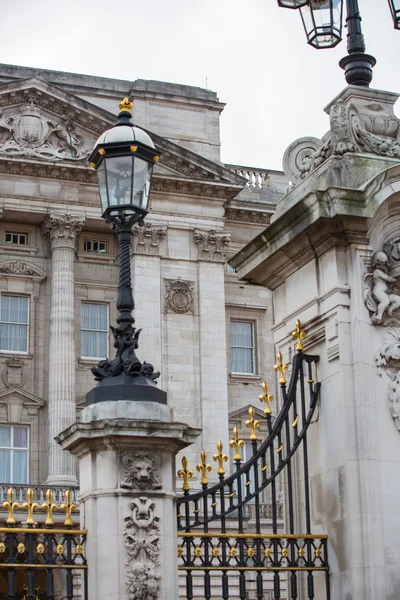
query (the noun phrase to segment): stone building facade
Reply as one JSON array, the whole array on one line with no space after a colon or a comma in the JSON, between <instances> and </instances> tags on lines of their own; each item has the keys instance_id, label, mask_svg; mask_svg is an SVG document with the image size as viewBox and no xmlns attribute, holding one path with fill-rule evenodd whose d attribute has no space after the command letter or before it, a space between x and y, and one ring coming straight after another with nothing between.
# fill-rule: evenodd
<instances>
[{"instance_id":1,"label":"stone building facade","mask_svg":"<svg viewBox=\"0 0 400 600\"><path fill-rule=\"evenodd\" d=\"M225 262L265 228L288 184L283 173L221 164L219 118L224 106L213 91L152 81L124 81L4 65L0 65L0 418L2 469L0 476L3 492L10 483L58 487L77 485L74 459L54 442L54 437L75 421L94 382L90 367L113 352L108 332L116 317L115 305L118 281L118 256L116 238L101 218L96 176L86 161L97 137L114 123L119 101L126 95L134 100L134 122L148 131L162 155L153 177L150 213L143 228L135 228L132 246L132 266L136 325L143 328L138 355L161 371L159 384L166 392L176 420L202 429L202 434L187 456L194 465L202 449L213 454L218 438L228 448L230 422L243 425L248 405L257 401L261 379L273 382L271 291L240 280Z\"/></svg>"}]
</instances>

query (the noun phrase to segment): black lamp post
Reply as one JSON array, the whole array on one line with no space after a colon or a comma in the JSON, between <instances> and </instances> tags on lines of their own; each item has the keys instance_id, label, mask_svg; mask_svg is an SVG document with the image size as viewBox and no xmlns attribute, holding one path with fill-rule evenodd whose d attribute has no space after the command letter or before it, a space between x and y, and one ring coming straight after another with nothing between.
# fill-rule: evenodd
<instances>
[{"instance_id":1,"label":"black lamp post","mask_svg":"<svg viewBox=\"0 0 400 600\"><path fill-rule=\"evenodd\" d=\"M131 281L130 256L130 246L133 225L137 223L142 227L144 218L148 212L149 199L153 167L159 159L159 153L155 148L150 136L131 122L131 113L132 103L126 98L119 104L120 112L115 126L102 134L97 141L89 159L91 167L97 169L102 212L103 217L117 233L120 253L120 267L118 296L116 305L119 312L117 320L118 326L110 328L114 337L115 358L102 360L91 370L99 384L87 394L86 403L90 404L110 400L139 400L166 403L166 394L157 388L155 382L161 373L155 372L151 364L140 361L134 352L138 347L138 340L141 329L136 330L132 313L134 306Z\"/></svg>"},{"instance_id":2,"label":"black lamp post","mask_svg":"<svg viewBox=\"0 0 400 600\"><path fill-rule=\"evenodd\" d=\"M308 43L317 49L334 47L342 40L343 7L344 0L277 0L279 6L294 9L299 9L306 34ZM361 16L359 11L358 0L345 0L347 13L346 19L347 29L347 46L348 54L338 63L345 72L345 77L348 84L368 87L372 79L372 69L376 63L376 59L365 52L365 44L361 26ZM400 0L388 0L395 28L400 29Z\"/></svg>"}]
</instances>

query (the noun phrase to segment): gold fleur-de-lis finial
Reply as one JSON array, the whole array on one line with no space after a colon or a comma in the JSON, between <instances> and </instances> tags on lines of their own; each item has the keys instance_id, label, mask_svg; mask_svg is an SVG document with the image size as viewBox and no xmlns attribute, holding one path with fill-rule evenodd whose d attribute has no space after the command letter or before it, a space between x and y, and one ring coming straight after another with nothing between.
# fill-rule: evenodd
<instances>
[{"instance_id":1,"label":"gold fleur-de-lis finial","mask_svg":"<svg viewBox=\"0 0 400 600\"><path fill-rule=\"evenodd\" d=\"M272 394L268 394L268 385L264 380L261 384L263 390L263 394L259 395L259 400L265 404L264 413L267 415L271 415L272 411L270 407L270 402L274 401L273 400L273 396Z\"/></svg>"},{"instance_id":2,"label":"gold fleur-de-lis finial","mask_svg":"<svg viewBox=\"0 0 400 600\"><path fill-rule=\"evenodd\" d=\"M221 440L220 439L217 443L217 448L218 452L212 456L214 461L218 461L218 475L223 475L225 474L224 463L228 461L228 457L227 455L223 453L223 445Z\"/></svg>"},{"instance_id":3,"label":"gold fleur-de-lis finial","mask_svg":"<svg viewBox=\"0 0 400 600\"><path fill-rule=\"evenodd\" d=\"M126 97L120 102L119 107L120 111L123 112L130 112L133 106L133 103L128 99L130 98Z\"/></svg>"},{"instance_id":4,"label":"gold fleur-de-lis finial","mask_svg":"<svg viewBox=\"0 0 400 600\"><path fill-rule=\"evenodd\" d=\"M8 517L6 521L6 525L15 525L16 523L14 516L14 511L18 510L21 506L16 502L14 502L15 493L13 488L8 488L7 495L8 501L3 502L2 507L8 511Z\"/></svg>"},{"instance_id":5,"label":"gold fleur-de-lis finial","mask_svg":"<svg viewBox=\"0 0 400 600\"><path fill-rule=\"evenodd\" d=\"M201 483L203 486L207 486L208 484L207 472L211 472L211 465L207 464L206 460L207 456L205 450L201 451L201 463L198 464L196 468L200 472L202 476Z\"/></svg>"},{"instance_id":6,"label":"gold fleur-de-lis finial","mask_svg":"<svg viewBox=\"0 0 400 600\"><path fill-rule=\"evenodd\" d=\"M189 469L188 468L188 459L184 456L182 459L182 465L183 469L179 470L177 474L178 474L178 477L183 478L183 483L182 490L185 492L189 492L190 490L189 478L193 476L193 472Z\"/></svg>"},{"instance_id":7,"label":"gold fleur-de-lis finial","mask_svg":"<svg viewBox=\"0 0 400 600\"><path fill-rule=\"evenodd\" d=\"M71 490L67 489L65 493L65 503L64 503L60 506L60 510L65 512L66 513L66 517L64 523L65 526L72 526L73 524L71 517L72 512L77 510L76 504L72 503L72 494Z\"/></svg>"},{"instance_id":8,"label":"gold fleur-de-lis finial","mask_svg":"<svg viewBox=\"0 0 400 600\"><path fill-rule=\"evenodd\" d=\"M296 350L299 351L303 351L304 349L302 342L307 336L306 332L302 329L302 324L298 318L295 325L296 329L292 332L292 336L296 339L297 339L297 343Z\"/></svg>"},{"instance_id":9,"label":"gold fleur-de-lis finial","mask_svg":"<svg viewBox=\"0 0 400 600\"><path fill-rule=\"evenodd\" d=\"M246 420L245 424L250 430L250 440L255 442L258 438L257 434L256 429L260 427L260 423L259 421L255 419L255 411L254 407L250 406L248 412L250 419Z\"/></svg>"},{"instance_id":10,"label":"gold fleur-de-lis finial","mask_svg":"<svg viewBox=\"0 0 400 600\"><path fill-rule=\"evenodd\" d=\"M279 372L280 375L279 382L282 385L286 384L286 379L284 375L284 373L288 371L289 368L288 365L283 363L283 357L281 353L282 352L278 352L277 357L277 362L274 366L275 371Z\"/></svg>"},{"instance_id":11,"label":"gold fleur-de-lis finial","mask_svg":"<svg viewBox=\"0 0 400 600\"><path fill-rule=\"evenodd\" d=\"M53 493L51 489L48 489L45 495L47 502L42 504L42 510L47 512L46 516L45 525L49 526L54 525L54 521L52 515L52 513L58 510L58 508L57 504L53 503Z\"/></svg>"},{"instance_id":12,"label":"gold fleur-de-lis finial","mask_svg":"<svg viewBox=\"0 0 400 600\"><path fill-rule=\"evenodd\" d=\"M236 427L234 427L233 432L233 439L229 442L231 447L233 447L235 451L234 460L237 461L241 461L242 457L240 453L240 448L244 448L244 441L239 439L239 429Z\"/></svg>"},{"instance_id":13,"label":"gold fleur-de-lis finial","mask_svg":"<svg viewBox=\"0 0 400 600\"><path fill-rule=\"evenodd\" d=\"M34 490L30 488L29 487L26 494L27 498L27 502L22 503L22 508L23 510L27 510L28 514L28 516L26 520L26 524L29 525L34 525L35 521L33 515L34 511L39 509L39 505L35 502L33 502L34 498Z\"/></svg>"}]
</instances>

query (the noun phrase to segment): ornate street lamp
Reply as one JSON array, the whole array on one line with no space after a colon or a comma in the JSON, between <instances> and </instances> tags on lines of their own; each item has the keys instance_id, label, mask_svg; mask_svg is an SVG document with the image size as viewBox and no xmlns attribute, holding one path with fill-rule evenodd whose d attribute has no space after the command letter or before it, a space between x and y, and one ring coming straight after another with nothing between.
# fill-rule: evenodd
<instances>
[{"instance_id":1,"label":"ornate street lamp","mask_svg":"<svg viewBox=\"0 0 400 600\"><path fill-rule=\"evenodd\" d=\"M138 340L141 329L136 330L132 314L134 303L131 281L130 252L133 225L138 223L141 227L148 210L153 167L159 159L159 155L150 136L131 122L131 113L132 103L126 98L119 104L120 112L115 126L102 134L97 141L89 159L91 166L97 170L101 203L102 215L118 235L120 268L118 296L116 305L119 312L117 327L111 327L117 356L112 360L104 359L91 369L99 385L88 393L86 403L90 404L110 400L140 400L166 403L166 394L157 388L155 382L161 373L155 372L151 364L140 361L134 352L138 347Z\"/></svg>"},{"instance_id":2,"label":"ornate street lamp","mask_svg":"<svg viewBox=\"0 0 400 600\"><path fill-rule=\"evenodd\" d=\"M278 5L286 8L299 9L306 34L308 43L317 49L334 47L342 40L343 0L278 0ZM372 79L372 69L376 63L375 58L365 52L365 44L361 26L361 17L358 5L358 0L346 0L347 15L346 19L347 31L347 46L348 54L338 63L345 72L345 77L348 84L368 87ZM388 0L394 23L395 28L400 29L400 0Z\"/></svg>"},{"instance_id":3,"label":"ornate street lamp","mask_svg":"<svg viewBox=\"0 0 400 600\"><path fill-rule=\"evenodd\" d=\"M389 5L391 12L395 28L400 30L400 0L388 0Z\"/></svg>"}]
</instances>

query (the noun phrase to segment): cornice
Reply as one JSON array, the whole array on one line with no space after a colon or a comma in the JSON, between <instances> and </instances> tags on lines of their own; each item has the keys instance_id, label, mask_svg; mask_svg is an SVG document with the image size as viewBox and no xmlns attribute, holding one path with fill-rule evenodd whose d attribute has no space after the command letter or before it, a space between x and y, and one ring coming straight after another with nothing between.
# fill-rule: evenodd
<instances>
[{"instance_id":1,"label":"cornice","mask_svg":"<svg viewBox=\"0 0 400 600\"><path fill-rule=\"evenodd\" d=\"M271 212L269 212L258 210L253 210L243 207L226 207L224 217L226 220L240 222L245 222L249 223L269 225L271 220Z\"/></svg>"}]
</instances>

